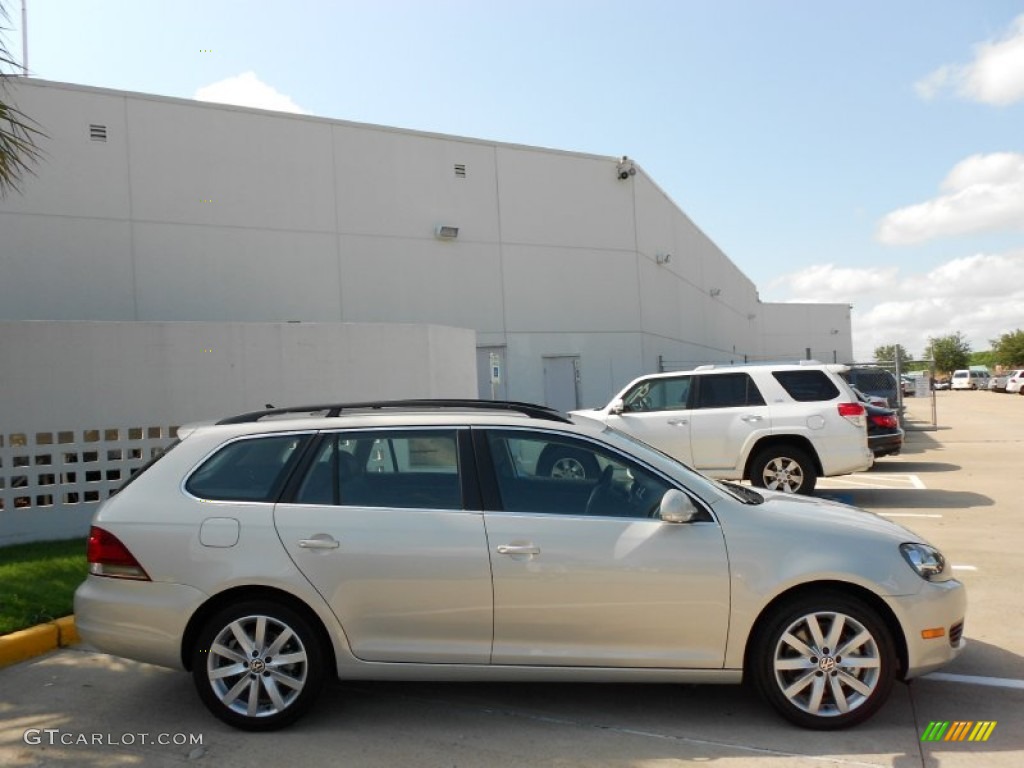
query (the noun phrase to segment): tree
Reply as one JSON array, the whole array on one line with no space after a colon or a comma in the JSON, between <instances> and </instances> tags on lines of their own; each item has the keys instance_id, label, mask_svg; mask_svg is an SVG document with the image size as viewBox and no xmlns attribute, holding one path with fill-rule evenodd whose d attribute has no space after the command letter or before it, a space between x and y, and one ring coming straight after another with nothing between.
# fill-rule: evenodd
<instances>
[{"instance_id":1,"label":"tree","mask_svg":"<svg viewBox=\"0 0 1024 768\"><path fill-rule=\"evenodd\" d=\"M971 350L970 344L963 337L962 332L958 331L954 334L936 338L929 337L929 349L937 371L948 373L968 366Z\"/></svg>"},{"instance_id":2,"label":"tree","mask_svg":"<svg viewBox=\"0 0 1024 768\"><path fill-rule=\"evenodd\" d=\"M1024 365L1024 331L1018 329L1012 332L1003 334L997 339L990 340L995 360L999 364L1009 367Z\"/></svg>"},{"instance_id":3,"label":"tree","mask_svg":"<svg viewBox=\"0 0 1024 768\"><path fill-rule=\"evenodd\" d=\"M2 34L7 28L8 15L0 1L0 197L4 196L10 191L17 191L24 172L32 173L31 165L40 158L40 152L34 140L43 135L34 122L14 106L8 99L8 79L13 76L3 71L9 68L16 71L19 66L7 49Z\"/></svg>"},{"instance_id":4,"label":"tree","mask_svg":"<svg viewBox=\"0 0 1024 768\"><path fill-rule=\"evenodd\" d=\"M874 352L876 362L883 363L895 363L898 351L901 363L911 362L914 358L899 343L892 345L885 345L877 347Z\"/></svg>"}]
</instances>

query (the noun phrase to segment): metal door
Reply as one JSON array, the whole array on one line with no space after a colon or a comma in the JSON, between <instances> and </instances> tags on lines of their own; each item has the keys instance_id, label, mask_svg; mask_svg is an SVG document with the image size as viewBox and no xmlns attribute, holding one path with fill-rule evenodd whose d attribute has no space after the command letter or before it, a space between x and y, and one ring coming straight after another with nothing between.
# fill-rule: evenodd
<instances>
[{"instance_id":1,"label":"metal door","mask_svg":"<svg viewBox=\"0 0 1024 768\"><path fill-rule=\"evenodd\" d=\"M565 355L563 356L544 356L543 361L545 405L561 411L570 411L579 407L580 363L579 356Z\"/></svg>"}]
</instances>

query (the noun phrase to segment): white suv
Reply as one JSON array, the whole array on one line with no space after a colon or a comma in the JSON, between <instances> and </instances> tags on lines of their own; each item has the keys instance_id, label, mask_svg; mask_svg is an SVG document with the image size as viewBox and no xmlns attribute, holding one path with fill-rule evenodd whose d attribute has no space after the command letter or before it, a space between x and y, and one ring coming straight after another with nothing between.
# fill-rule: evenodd
<instances>
[{"instance_id":1,"label":"white suv","mask_svg":"<svg viewBox=\"0 0 1024 768\"><path fill-rule=\"evenodd\" d=\"M710 476L722 479L749 479L754 486L794 493L811 493L818 477L848 474L870 468L874 460L867 442L865 408L837 372L843 367L806 364L722 366L702 366L692 371L652 374L632 381L604 408L576 413L595 419L634 436ZM558 456L552 463L553 472L570 471L573 457ZM575 469L589 475L597 468L580 466Z\"/></svg>"}]
</instances>

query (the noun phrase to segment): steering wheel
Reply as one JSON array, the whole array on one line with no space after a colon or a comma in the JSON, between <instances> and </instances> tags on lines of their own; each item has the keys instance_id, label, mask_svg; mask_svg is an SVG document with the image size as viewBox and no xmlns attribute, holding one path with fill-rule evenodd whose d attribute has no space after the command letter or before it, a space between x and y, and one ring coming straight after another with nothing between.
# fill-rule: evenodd
<instances>
[{"instance_id":1,"label":"steering wheel","mask_svg":"<svg viewBox=\"0 0 1024 768\"><path fill-rule=\"evenodd\" d=\"M585 510L585 514L590 515L597 515L602 514L602 508L610 501L614 501L612 482L614 469L612 464L608 464L601 473L597 482L589 495Z\"/></svg>"}]
</instances>

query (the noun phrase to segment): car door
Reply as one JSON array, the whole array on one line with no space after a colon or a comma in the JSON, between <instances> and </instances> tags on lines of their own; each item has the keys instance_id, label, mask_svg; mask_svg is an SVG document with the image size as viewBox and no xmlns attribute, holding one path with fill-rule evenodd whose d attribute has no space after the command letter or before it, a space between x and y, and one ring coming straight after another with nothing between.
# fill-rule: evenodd
<instances>
[{"instance_id":1,"label":"car door","mask_svg":"<svg viewBox=\"0 0 1024 768\"><path fill-rule=\"evenodd\" d=\"M583 439L528 429L474 429L474 444L478 446L494 589L493 664L673 668L720 668L723 663L729 608L728 563L721 529L703 505L699 521L683 524L665 523L656 517L659 499L673 484L661 475L615 451ZM578 453L589 453L601 468L599 480L536 475L529 457L540 455L551 441L570 445Z\"/></svg>"},{"instance_id":2,"label":"car door","mask_svg":"<svg viewBox=\"0 0 1024 768\"><path fill-rule=\"evenodd\" d=\"M623 411L619 414L610 414L606 420L609 425L628 433L689 465L694 465L691 450L690 402L692 385L695 377L687 375L645 379L633 385L623 396Z\"/></svg>"},{"instance_id":3,"label":"car door","mask_svg":"<svg viewBox=\"0 0 1024 768\"><path fill-rule=\"evenodd\" d=\"M692 466L702 470L718 470L738 467L745 446L751 443L761 433L769 433L772 427L770 410L752 378L745 371L732 373L708 374L696 378L696 392L690 397L694 407L689 413Z\"/></svg>"},{"instance_id":4,"label":"car door","mask_svg":"<svg viewBox=\"0 0 1024 768\"><path fill-rule=\"evenodd\" d=\"M472 460L468 432L451 429L384 429L324 434L285 498L274 510L278 533L294 564L329 605L340 622L355 656L368 661L476 664L489 662L492 633L492 602L490 568L482 512L468 498L461 479L476 472L465 463Z\"/></svg>"}]
</instances>

